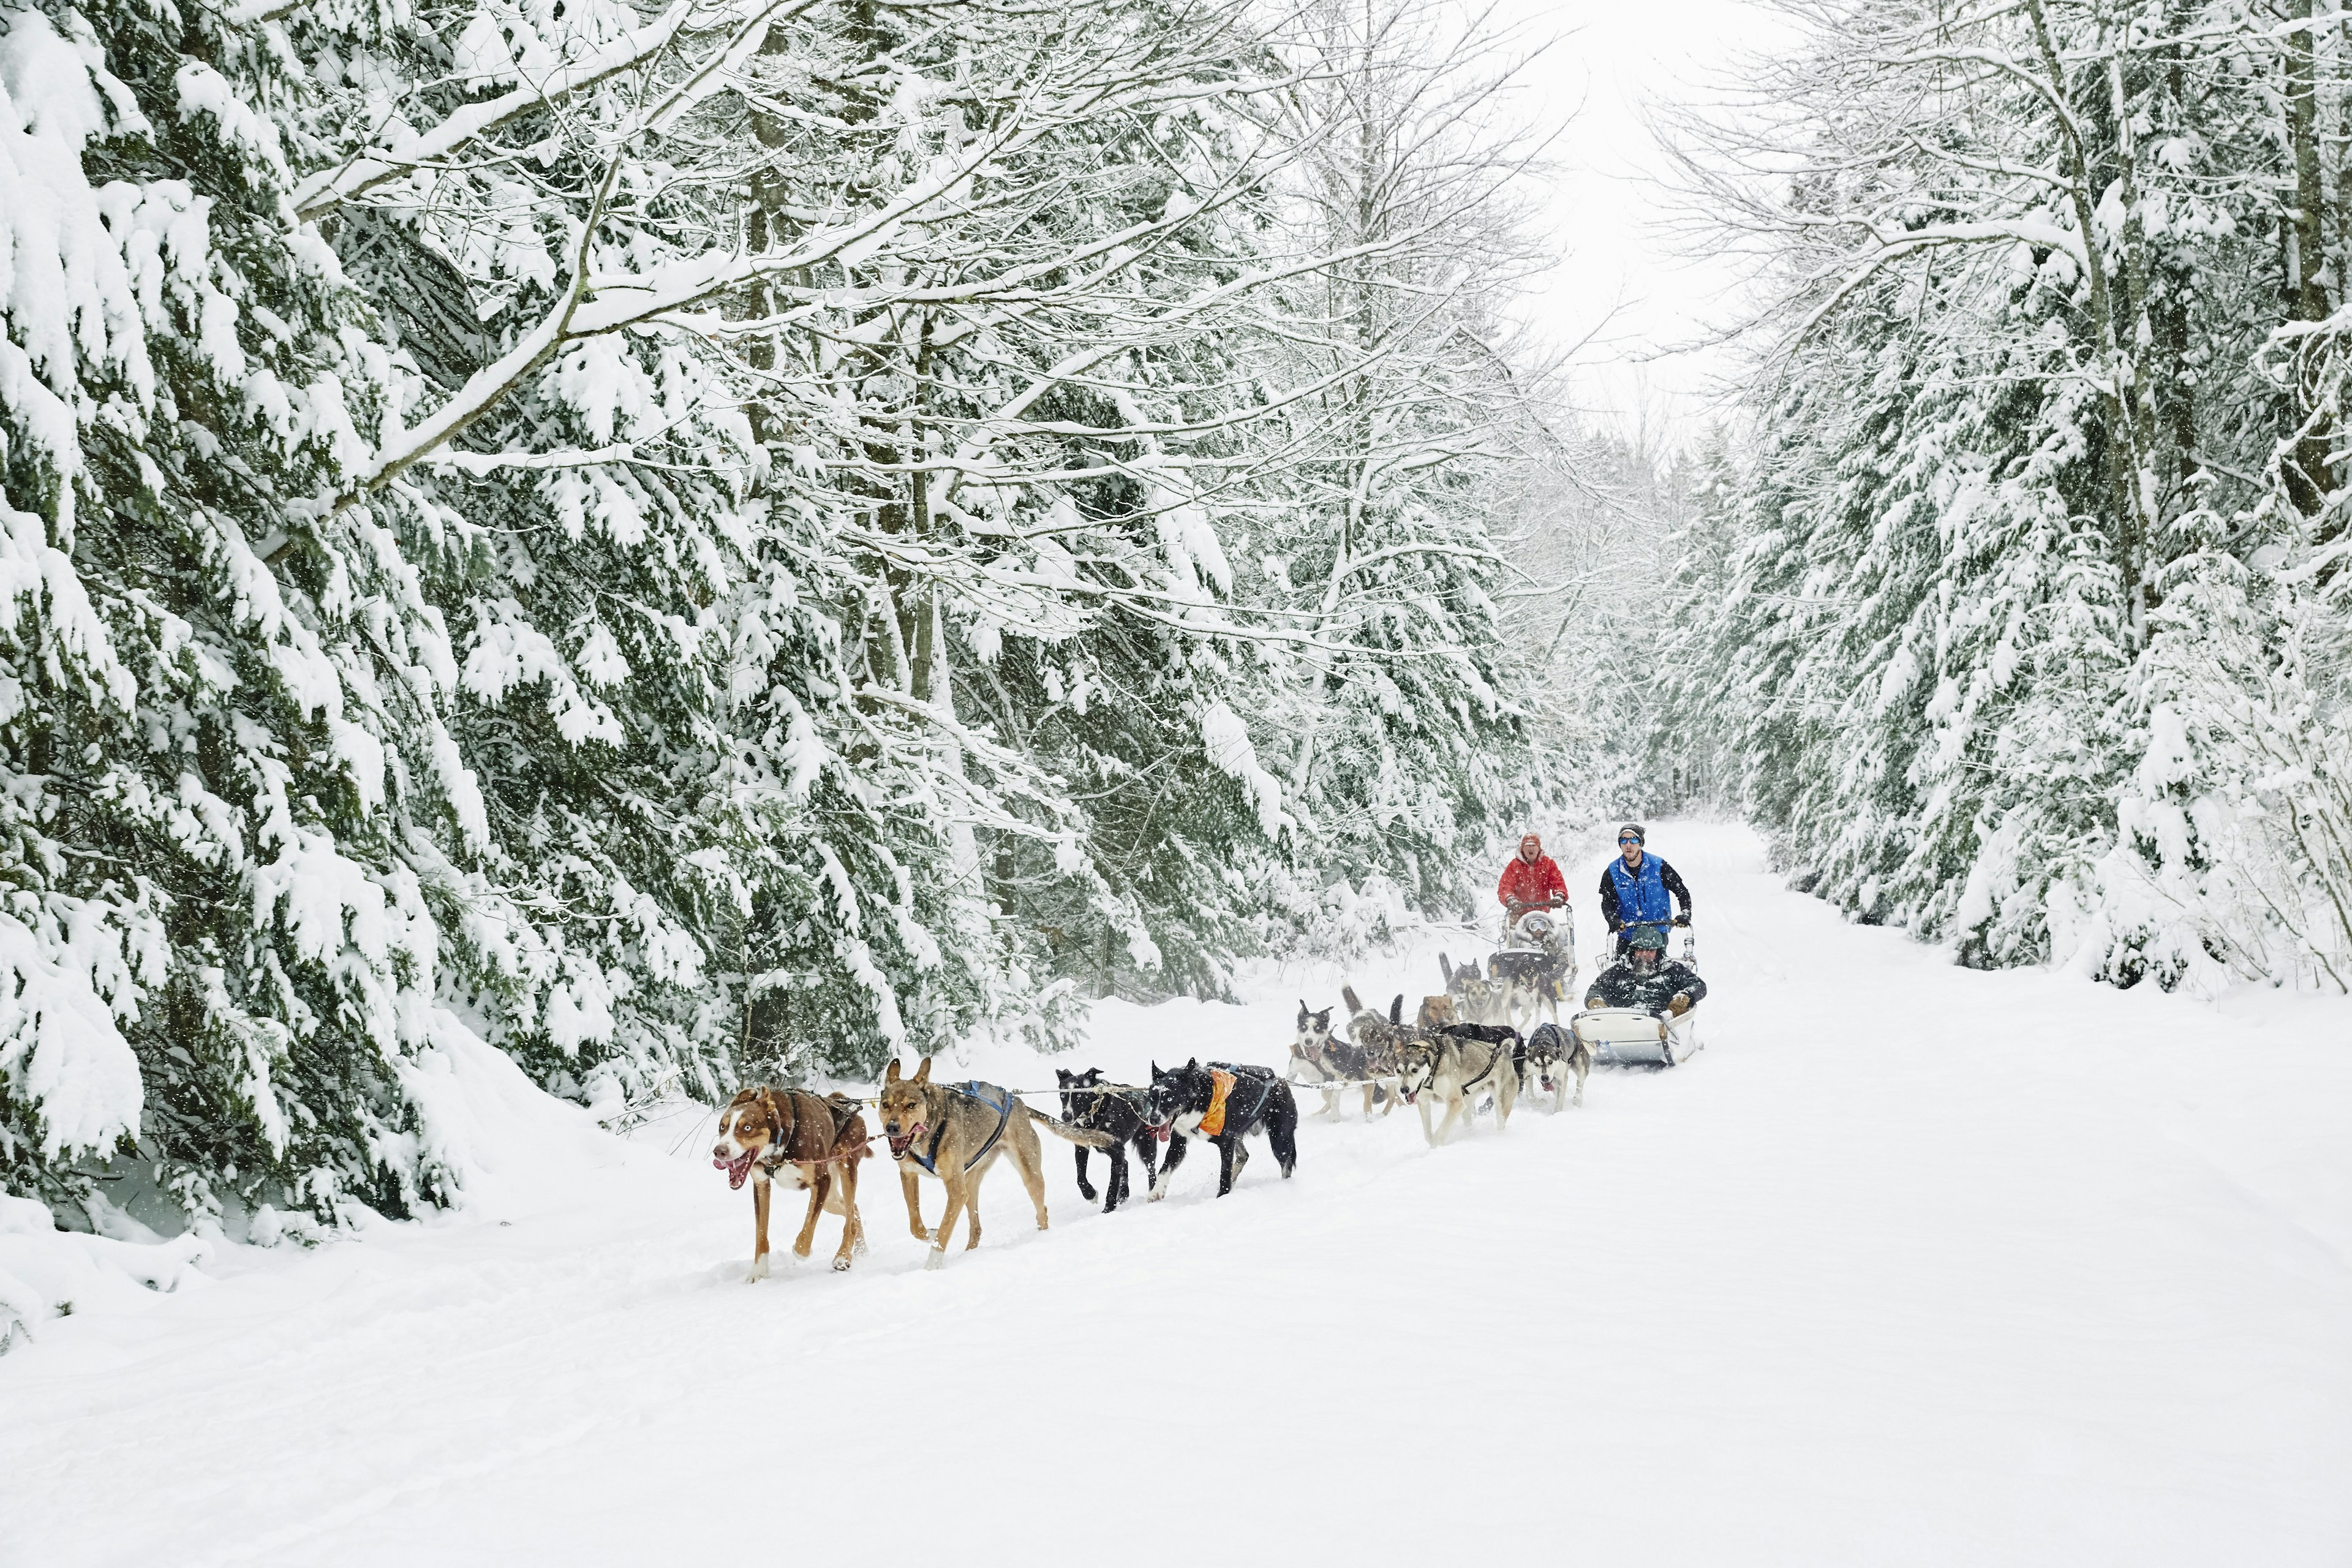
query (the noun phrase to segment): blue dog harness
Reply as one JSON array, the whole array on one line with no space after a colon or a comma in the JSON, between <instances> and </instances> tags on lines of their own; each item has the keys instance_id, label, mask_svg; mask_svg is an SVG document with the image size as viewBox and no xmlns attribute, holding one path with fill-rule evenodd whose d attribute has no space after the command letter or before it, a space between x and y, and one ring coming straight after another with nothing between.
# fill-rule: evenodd
<instances>
[{"instance_id":1,"label":"blue dog harness","mask_svg":"<svg viewBox=\"0 0 2352 1568\"><path fill-rule=\"evenodd\" d=\"M950 1093L959 1094L998 1110L998 1123L989 1137L967 1163L964 1171L968 1173L990 1151L1002 1136L1018 1102L1011 1090L978 1080L970 1080L961 1086L945 1086ZM920 1153L909 1152L911 1157L929 1173L937 1177L936 1158L947 1126L945 1121L934 1131L928 1150Z\"/></svg>"}]
</instances>

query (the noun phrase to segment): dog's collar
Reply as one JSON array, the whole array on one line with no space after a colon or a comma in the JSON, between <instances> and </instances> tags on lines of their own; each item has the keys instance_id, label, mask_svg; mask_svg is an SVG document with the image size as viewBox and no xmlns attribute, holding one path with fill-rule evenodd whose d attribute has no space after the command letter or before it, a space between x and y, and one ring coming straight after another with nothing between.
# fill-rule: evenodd
<instances>
[{"instance_id":1,"label":"dog's collar","mask_svg":"<svg viewBox=\"0 0 2352 1568\"><path fill-rule=\"evenodd\" d=\"M909 1137L903 1150L893 1145L892 1152L894 1159L910 1159L935 1175L936 1170L931 1158L935 1156L940 1137L944 1132L944 1121L940 1128L934 1131L929 1153L918 1150L915 1145L925 1124L918 1122L916 1132Z\"/></svg>"}]
</instances>

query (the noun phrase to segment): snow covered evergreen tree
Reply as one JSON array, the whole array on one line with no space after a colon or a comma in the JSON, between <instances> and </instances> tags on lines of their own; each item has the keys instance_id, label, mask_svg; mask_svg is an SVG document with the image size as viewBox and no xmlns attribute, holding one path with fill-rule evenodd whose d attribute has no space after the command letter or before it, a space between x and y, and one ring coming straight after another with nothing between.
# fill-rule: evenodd
<instances>
[{"instance_id":1,"label":"snow covered evergreen tree","mask_svg":"<svg viewBox=\"0 0 2352 1568\"><path fill-rule=\"evenodd\" d=\"M2336 503L2331 404L2281 366L2330 312L2347 270L2342 203L2328 196L2322 125L2346 123L2344 42L2292 5L2284 27L2234 5L2029 2L2026 5L1791 5L1813 42L1758 78L1765 112L1708 133L1692 173L1759 258L1769 288L1771 363L1759 377L1730 583L1690 603L1678 690L1716 693L1734 712L1744 803L1773 829L1787 860L1857 914L1954 940L1969 962L2014 963L2057 954L2120 983L2177 981L2232 944L2149 888L2258 853L2244 844L2185 850L2172 824L2198 763L2183 695L2189 627L2216 614L2244 637L2242 574L2311 558ZM2227 684L2251 701L2298 658L2246 655ZM2327 707L2287 701L2294 724L2333 724ZM2247 972L2294 973L2276 944L2237 943L2280 958ZM2263 560L2282 526L2301 542ZM1769 159L1799 172L1748 178Z\"/></svg>"},{"instance_id":2,"label":"snow covered evergreen tree","mask_svg":"<svg viewBox=\"0 0 2352 1568\"><path fill-rule=\"evenodd\" d=\"M1346 258L1307 278L1288 296L1300 329L1276 338L1284 381L1304 392L1285 408L1284 438L1304 458L1279 476L1255 542L1314 644L1301 649L1264 717L1285 742L1280 765L1299 824L1307 871L1291 896L1301 929L1342 922L1328 896L1393 887L1412 908L1456 911L1469 902L1465 868L1541 798L1526 654L1505 636L1498 598L1524 586L1497 547L1524 467L1554 452L1523 374L1540 366L1516 348L1503 307L1514 282L1539 267L1519 195L1544 140L1491 112L1525 68L1486 22L1413 1L1305 7L1286 42L1296 56L1327 64L1291 95L1287 123L1306 152L1280 209L1299 250Z\"/></svg>"},{"instance_id":3,"label":"snow covered evergreen tree","mask_svg":"<svg viewBox=\"0 0 2352 1568\"><path fill-rule=\"evenodd\" d=\"M1313 39L1270 36L1245 6L882 7L800 0L257 7L179 16L133 4L0 9L0 217L14 261L0 344L0 460L12 569L0 617L9 904L0 915L0 1177L100 1225L131 1201L151 1218L404 1212L463 1189L450 1055L492 1042L547 1087L607 1110L667 1086L713 1094L742 1072L855 1072L985 1026L1056 1037L1081 991L1220 988L1234 959L1289 937L1329 888L1387 873L1424 908L1454 896L1447 859L1526 779L1479 501L1515 458L1500 418L1460 414L1505 392L1486 255L1433 270L1434 220L1477 220L1506 183L1472 180L1397 234L1297 221L1325 128L1290 113L1319 72ZM1390 264L1450 299L1373 342L1332 335L1325 305ZM1334 555L1333 402L1398 412L1344 458L1364 479Z\"/></svg>"},{"instance_id":4,"label":"snow covered evergreen tree","mask_svg":"<svg viewBox=\"0 0 2352 1568\"><path fill-rule=\"evenodd\" d=\"M404 851L404 818L465 790L433 742L458 670L455 647L383 516L334 502L375 447L400 379L331 250L288 218L298 175L274 110L303 101L307 87L279 22L131 5L7 9L0 17L0 218L13 259L0 348L0 467L11 562L5 612L8 910L0 919L7 967L0 1001L0 1172L12 1186L111 1213L86 1163L123 1152L128 1194L155 1191L199 1220L240 1194L336 1216L355 1202L395 1213L442 1194L444 1174L418 1125L415 1075L450 1016L436 1006L438 929Z\"/></svg>"}]
</instances>

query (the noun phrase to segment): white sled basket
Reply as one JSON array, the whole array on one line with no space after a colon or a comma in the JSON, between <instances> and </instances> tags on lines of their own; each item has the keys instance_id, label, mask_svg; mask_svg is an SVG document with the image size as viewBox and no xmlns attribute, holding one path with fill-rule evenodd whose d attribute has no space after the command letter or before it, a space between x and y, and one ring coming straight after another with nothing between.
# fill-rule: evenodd
<instances>
[{"instance_id":1,"label":"white sled basket","mask_svg":"<svg viewBox=\"0 0 2352 1568\"><path fill-rule=\"evenodd\" d=\"M1691 1026L1691 1012L1677 1019L1664 1020L1638 1008L1606 1008L1579 1012L1570 1021L1576 1037L1590 1047L1596 1066L1665 1068L1687 1058L1698 1047Z\"/></svg>"}]
</instances>

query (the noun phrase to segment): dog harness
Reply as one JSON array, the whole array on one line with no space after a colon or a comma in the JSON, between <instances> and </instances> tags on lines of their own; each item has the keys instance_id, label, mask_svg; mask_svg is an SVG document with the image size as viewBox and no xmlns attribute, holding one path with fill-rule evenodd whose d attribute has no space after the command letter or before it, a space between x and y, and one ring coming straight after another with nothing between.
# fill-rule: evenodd
<instances>
[{"instance_id":1,"label":"dog harness","mask_svg":"<svg viewBox=\"0 0 2352 1568\"><path fill-rule=\"evenodd\" d=\"M1213 1086L1211 1102L1199 1125L1199 1132L1204 1137L1214 1137L1222 1133L1224 1126L1228 1097L1236 1080L1234 1073L1212 1068L1211 1075Z\"/></svg>"},{"instance_id":2,"label":"dog harness","mask_svg":"<svg viewBox=\"0 0 2352 1568\"><path fill-rule=\"evenodd\" d=\"M787 1161L787 1147L795 1120L789 1115L790 1100L789 1090L780 1098L773 1090L762 1088L761 1100L768 1111L772 1132L770 1148L757 1163L771 1178Z\"/></svg>"},{"instance_id":3,"label":"dog harness","mask_svg":"<svg viewBox=\"0 0 2352 1568\"><path fill-rule=\"evenodd\" d=\"M1230 1064L1211 1063L1210 1069L1213 1087L1211 1106L1198 1131L1202 1137L1221 1136L1229 1118L1245 1130L1265 1109L1276 1080L1271 1071ZM1258 1086L1258 1098L1245 1115L1232 1112L1228 1098L1234 1085L1245 1076Z\"/></svg>"},{"instance_id":4,"label":"dog harness","mask_svg":"<svg viewBox=\"0 0 2352 1568\"><path fill-rule=\"evenodd\" d=\"M997 1110L999 1118L997 1124L987 1139L962 1169L967 1173L990 1152L1004 1131L1017 1101L1010 1090L977 1080L971 1080L961 1086L944 1086L950 1094L959 1094ZM937 1176L936 1160L947 1125L944 1120L933 1133L928 1150L920 1153L908 1152L928 1173Z\"/></svg>"},{"instance_id":5,"label":"dog harness","mask_svg":"<svg viewBox=\"0 0 2352 1568\"><path fill-rule=\"evenodd\" d=\"M1491 1053L1488 1063L1478 1076L1461 1086L1461 1092L1466 1093L1491 1076L1505 1054L1500 1045L1488 1045ZM1488 1044L1486 1042L1475 1042L1466 1037L1451 1037L1456 1040L1457 1051L1469 1043Z\"/></svg>"}]
</instances>

